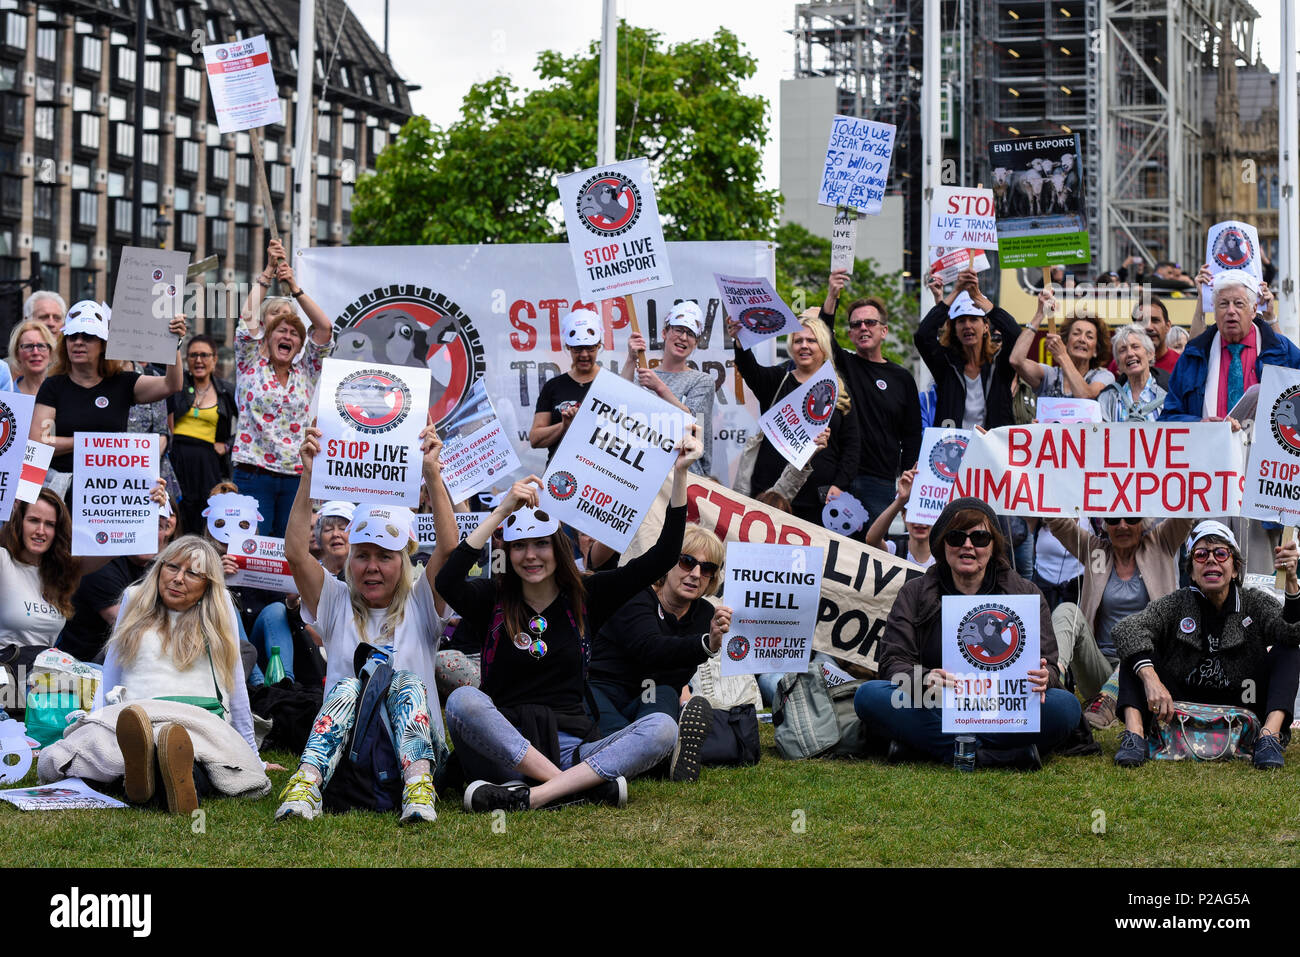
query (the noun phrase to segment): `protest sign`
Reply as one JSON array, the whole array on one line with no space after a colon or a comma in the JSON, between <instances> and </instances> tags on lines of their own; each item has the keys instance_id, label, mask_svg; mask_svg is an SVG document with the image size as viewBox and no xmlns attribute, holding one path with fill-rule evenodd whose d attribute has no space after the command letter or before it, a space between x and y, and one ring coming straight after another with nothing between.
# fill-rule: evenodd
<instances>
[{"instance_id":1,"label":"protest sign","mask_svg":"<svg viewBox=\"0 0 1300 957\"><path fill-rule=\"evenodd\" d=\"M924 432L917 467L917 472L906 508L906 521L931 526L952 498L954 483L960 473L963 458L973 433L967 430L929 427Z\"/></svg>"},{"instance_id":2,"label":"protest sign","mask_svg":"<svg viewBox=\"0 0 1300 957\"><path fill-rule=\"evenodd\" d=\"M544 479L541 506L556 517L620 553L631 540L678 455L677 446L694 418L645 390L609 372L601 371L596 377L557 450Z\"/></svg>"},{"instance_id":3,"label":"protest sign","mask_svg":"<svg viewBox=\"0 0 1300 957\"><path fill-rule=\"evenodd\" d=\"M561 176L557 180L573 265L581 298L599 300L673 285L648 159L638 158Z\"/></svg>"},{"instance_id":4,"label":"protest sign","mask_svg":"<svg viewBox=\"0 0 1300 957\"><path fill-rule=\"evenodd\" d=\"M774 447L797 468L803 468L816 450L815 439L828 426L838 399L838 378L832 362L828 360L811 378L784 398L776 401L760 419L760 427Z\"/></svg>"},{"instance_id":5,"label":"protest sign","mask_svg":"<svg viewBox=\"0 0 1300 957\"><path fill-rule=\"evenodd\" d=\"M250 536L237 539L232 535L226 553L233 558L238 570L226 578L229 586L244 586L278 592L297 594L298 590L284 552L284 539L265 536Z\"/></svg>"},{"instance_id":6,"label":"protest sign","mask_svg":"<svg viewBox=\"0 0 1300 957\"><path fill-rule=\"evenodd\" d=\"M158 546L159 509L149 496L159 475L160 437L156 434L78 432L74 435L72 497L72 555L135 555L156 553Z\"/></svg>"},{"instance_id":7,"label":"protest sign","mask_svg":"<svg viewBox=\"0 0 1300 957\"><path fill-rule=\"evenodd\" d=\"M922 570L908 562L745 497L720 484L695 475L687 475L687 521L700 524L726 542L761 542L820 547L823 554L821 593L812 648L874 673L876 667L876 651L899 588L909 579L922 575ZM658 538L669 499L670 483L665 483L629 548L622 552L623 563L647 550Z\"/></svg>"},{"instance_id":8,"label":"protest sign","mask_svg":"<svg viewBox=\"0 0 1300 957\"><path fill-rule=\"evenodd\" d=\"M1061 136L1022 137L988 142L989 160L993 175L999 262L1003 268L1042 267L1091 262L1078 133Z\"/></svg>"},{"instance_id":9,"label":"protest sign","mask_svg":"<svg viewBox=\"0 0 1300 957\"><path fill-rule=\"evenodd\" d=\"M882 207L896 131L895 125L835 114L832 121L822 178L817 202L822 205L852 208L869 215L878 215Z\"/></svg>"},{"instance_id":10,"label":"protest sign","mask_svg":"<svg viewBox=\"0 0 1300 957\"><path fill-rule=\"evenodd\" d=\"M991 190L965 187L937 187L934 192L929 239L930 245L936 247L959 247L985 249L998 249L998 239L994 195Z\"/></svg>"},{"instance_id":11,"label":"protest sign","mask_svg":"<svg viewBox=\"0 0 1300 957\"><path fill-rule=\"evenodd\" d=\"M431 514L416 514L414 529L417 539L420 552L431 552L436 546L435 516ZM493 555L491 538L480 552L468 578L491 578ZM491 513L487 512L454 512L459 534L461 541Z\"/></svg>"},{"instance_id":12,"label":"protest sign","mask_svg":"<svg viewBox=\"0 0 1300 957\"><path fill-rule=\"evenodd\" d=\"M832 225L831 244L831 271L845 270L851 273L854 268L856 253L857 225L861 214L852 209L838 208L835 212Z\"/></svg>"},{"instance_id":13,"label":"protest sign","mask_svg":"<svg viewBox=\"0 0 1300 957\"><path fill-rule=\"evenodd\" d=\"M441 475L452 502L460 502L502 480L520 467L520 462L488 397L483 380L478 380L471 389L465 403L458 407L438 430L444 443L441 455Z\"/></svg>"},{"instance_id":14,"label":"protest sign","mask_svg":"<svg viewBox=\"0 0 1300 957\"><path fill-rule=\"evenodd\" d=\"M1040 731L1040 702L1037 694L1030 691L1029 671L1040 668L1040 595L945 595L942 600L942 669L956 678L956 687L944 687L941 731L945 733L1012 733Z\"/></svg>"},{"instance_id":15,"label":"protest sign","mask_svg":"<svg viewBox=\"0 0 1300 957\"><path fill-rule=\"evenodd\" d=\"M114 288L112 315L105 355L109 359L121 359L170 365L177 361L177 337L167 329L171 319L184 311L183 297L189 253L145 248L123 247Z\"/></svg>"},{"instance_id":16,"label":"protest sign","mask_svg":"<svg viewBox=\"0 0 1300 957\"><path fill-rule=\"evenodd\" d=\"M1100 423L1102 419L1100 404L1097 400L1080 398L1040 396L1036 404L1036 417L1039 423L1062 423L1077 422Z\"/></svg>"},{"instance_id":17,"label":"protest sign","mask_svg":"<svg viewBox=\"0 0 1300 957\"><path fill-rule=\"evenodd\" d=\"M0 801L4 801L24 811L72 810L126 808L127 804L93 790L81 778L70 778L34 787L0 790Z\"/></svg>"},{"instance_id":18,"label":"protest sign","mask_svg":"<svg viewBox=\"0 0 1300 957\"><path fill-rule=\"evenodd\" d=\"M823 559L822 548L811 546L730 542L726 548L726 605L733 609L730 630L724 637L719 661L721 676L775 672L805 672L808 668L818 610Z\"/></svg>"},{"instance_id":19,"label":"protest sign","mask_svg":"<svg viewBox=\"0 0 1300 957\"><path fill-rule=\"evenodd\" d=\"M422 477L421 431L427 424L431 374L427 368L371 364L328 358L324 362L316 398L317 427L321 430L321 451L312 469L311 496L316 499L382 503L417 508Z\"/></svg>"},{"instance_id":20,"label":"protest sign","mask_svg":"<svg viewBox=\"0 0 1300 957\"><path fill-rule=\"evenodd\" d=\"M32 415L34 400L32 396L16 392L0 392L0 521L8 521L16 494L19 491Z\"/></svg>"},{"instance_id":21,"label":"protest sign","mask_svg":"<svg viewBox=\"0 0 1300 957\"><path fill-rule=\"evenodd\" d=\"M954 497L969 495L982 499L1000 514L1027 516L1117 515L1151 517L1215 517L1238 514L1243 482L1241 445L1227 422L1197 423L1043 424L1000 428L971 437L953 493Z\"/></svg>"},{"instance_id":22,"label":"protest sign","mask_svg":"<svg viewBox=\"0 0 1300 957\"><path fill-rule=\"evenodd\" d=\"M1250 447L1241 512L1242 517L1281 522L1286 525L1300 525L1300 371L1265 364L1261 379L1253 439Z\"/></svg>"},{"instance_id":23,"label":"protest sign","mask_svg":"<svg viewBox=\"0 0 1300 957\"><path fill-rule=\"evenodd\" d=\"M1256 227L1248 223L1236 221L1225 221L1212 225L1207 234L1205 261L1213 276L1228 270L1241 270L1254 278L1257 284L1263 280L1259 240ZM1213 289L1211 283L1202 288L1202 309L1208 313L1213 311Z\"/></svg>"},{"instance_id":24,"label":"protest sign","mask_svg":"<svg viewBox=\"0 0 1300 957\"><path fill-rule=\"evenodd\" d=\"M768 339L794 332L802 328L800 321L781 299L769 281L762 277L738 277L715 274L715 280L726 314L741 325L735 337L743 349L750 349Z\"/></svg>"},{"instance_id":25,"label":"protest sign","mask_svg":"<svg viewBox=\"0 0 1300 957\"><path fill-rule=\"evenodd\" d=\"M15 496L17 500L31 503L37 500L53 455L53 446L28 440L26 444L20 476Z\"/></svg>"},{"instance_id":26,"label":"protest sign","mask_svg":"<svg viewBox=\"0 0 1300 957\"><path fill-rule=\"evenodd\" d=\"M283 116L278 88L270 60L270 52L264 34L249 39L203 46L203 52L213 105L220 133L225 134L281 123Z\"/></svg>"},{"instance_id":27,"label":"protest sign","mask_svg":"<svg viewBox=\"0 0 1300 957\"><path fill-rule=\"evenodd\" d=\"M960 272L973 266L977 273L986 271L990 268L990 263L983 250L963 247L930 247L930 274L938 276L946 285L955 282Z\"/></svg>"}]
</instances>

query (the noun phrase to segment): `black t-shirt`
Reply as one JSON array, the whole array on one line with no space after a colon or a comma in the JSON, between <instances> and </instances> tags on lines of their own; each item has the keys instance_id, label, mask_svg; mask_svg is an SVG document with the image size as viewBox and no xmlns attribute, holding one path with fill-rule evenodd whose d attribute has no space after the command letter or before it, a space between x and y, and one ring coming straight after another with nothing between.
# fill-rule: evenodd
<instances>
[{"instance_id":1,"label":"black t-shirt","mask_svg":"<svg viewBox=\"0 0 1300 957\"><path fill-rule=\"evenodd\" d=\"M647 587L617 611L597 634L593 643L590 676L591 681L613 684L632 694L640 694L644 679L679 689L690 680L697 668L708 657L700 637L710 629L714 608L706 599L695 599L681 619L664 611L654 591Z\"/></svg>"},{"instance_id":2,"label":"black t-shirt","mask_svg":"<svg viewBox=\"0 0 1300 957\"><path fill-rule=\"evenodd\" d=\"M553 425L561 421L563 411L571 405L576 406L581 404L590 389L591 383L579 383L566 372L548 380L541 388L536 406L536 413L547 413L551 416L549 424ZM549 463L559 443L547 448L547 462Z\"/></svg>"},{"instance_id":3,"label":"black t-shirt","mask_svg":"<svg viewBox=\"0 0 1300 957\"><path fill-rule=\"evenodd\" d=\"M134 388L140 374L134 371L123 371L104 379L92 388L85 388L73 383L67 375L49 376L42 384L35 399L36 405L46 405L55 409L55 435L59 437L72 437L75 432L127 432L129 411L134 403ZM73 468L73 455L70 453L53 457L50 467L60 472L71 472Z\"/></svg>"},{"instance_id":4,"label":"black t-shirt","mask_svg":"<svg viewBox=\"0 0 1300 957\"><path fill-rule=\"evenodd\" d=\"M99 655L111 634L112 625L101 616L101 611L119 603L126 588L143 578L147 566L138 564L126 556L119 556L96 571L84 577L73 596L74 615L66 624L57 642L57 647L81 661L92 661Z\"/></svg>"}]
</instances>

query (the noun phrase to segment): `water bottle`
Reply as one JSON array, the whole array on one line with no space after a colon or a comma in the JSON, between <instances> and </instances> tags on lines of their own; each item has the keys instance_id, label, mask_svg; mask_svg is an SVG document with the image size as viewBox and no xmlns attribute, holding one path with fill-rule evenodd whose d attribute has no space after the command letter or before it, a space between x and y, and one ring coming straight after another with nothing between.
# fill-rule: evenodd
<instances>
[{"instance_id":1,"label":"water bottle","mask_svg":"<svg viewBox=\"0 0 1300 957\"><path fill-rule=\"evenodd\" d=\"M966 772L971 772L975 771L976 755L976 740L973 736L963 735L956 738L954 744L954 768L959 771Z\"/></svg>"},{"instance_id":2,"label":"water bottle","mask_svg":"<svg viewBox=\"0 0 1300 957\"><path fill-rule=\"evenodd\" d=\"M281 657L279 645L271 647L269 660L265 675L265 681L267 685L272 686L277 684L286 677L285 671Z\"/></svg>"}]
</instances>

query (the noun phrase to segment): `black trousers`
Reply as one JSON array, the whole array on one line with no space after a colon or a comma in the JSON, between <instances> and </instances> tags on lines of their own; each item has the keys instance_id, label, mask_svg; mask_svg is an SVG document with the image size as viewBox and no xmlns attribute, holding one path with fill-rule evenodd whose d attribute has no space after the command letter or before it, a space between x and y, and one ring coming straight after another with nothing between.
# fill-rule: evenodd
<instances>
[{"instance_id":1,"label":"black trousers","mask_svg":"<svg viewBox=\"0 0 1300 957\"><path fill-rule=\"evenodd\" d=\"M1284 711L1284 729L1289 730L1300 679L1300 648L1275 646L1267 653L1263 673L1249 677L1254 681L1253 701L1242 701L1245 690L1241 685L1217 690L1189 686L1182 675L1174 675L1155 654L1151 656L1157 675L1175 700L1242 707L1255 713L1262 723L1274 711ZM1144 728L1149 726L1152 716L1147 704L1143 683L1126 662L1120 669L1118 712L1122 717L1124 707L1136 708L1142 715Z\"/></svg>"}]
</instances>

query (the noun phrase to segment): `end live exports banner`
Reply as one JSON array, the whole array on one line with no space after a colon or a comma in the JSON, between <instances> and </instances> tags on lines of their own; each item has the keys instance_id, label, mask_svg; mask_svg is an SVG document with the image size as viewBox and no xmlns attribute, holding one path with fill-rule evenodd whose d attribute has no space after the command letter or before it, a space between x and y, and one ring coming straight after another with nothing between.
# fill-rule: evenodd
<instances>
[{"instance_id":1,"label":"end live exports banner","mask_svg":"<svg viewBox=\"0 0 1300 957\"><path fill-rule=\"evenodd\" d=\"M1024 516L1097 515L1200 518L1239 514L1243 486L1241 441L1227 423L1151 423L1142 425L1071 423L1005 427L971 437L952 496L973 496L986 502L998 513Z\"/></svg>"}]
</instances>

